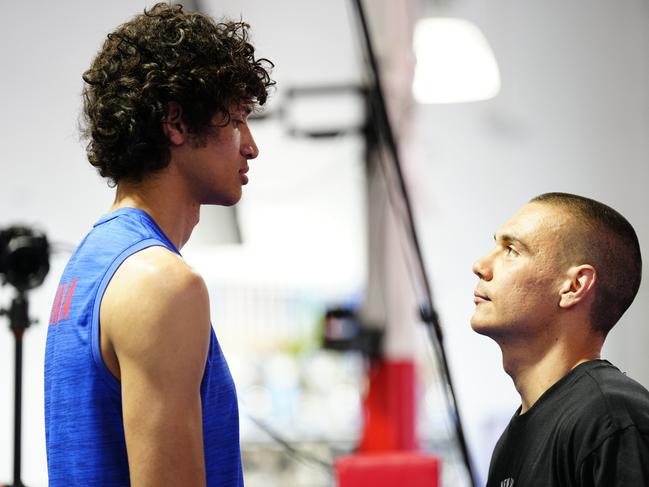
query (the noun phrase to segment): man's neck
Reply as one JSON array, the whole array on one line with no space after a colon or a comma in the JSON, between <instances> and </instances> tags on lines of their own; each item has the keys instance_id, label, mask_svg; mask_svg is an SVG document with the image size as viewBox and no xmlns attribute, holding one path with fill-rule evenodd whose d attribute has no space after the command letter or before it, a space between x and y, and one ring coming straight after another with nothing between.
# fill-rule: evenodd
<instances>
[{"instance_id":1,"label":"man's neck","mask_svg":"<svg viewBox=\"0 0 649 487\"><path fill-rule=\"evenodd\" d=\"M506 372L511 376L517 390L521 397L521 415L529 410L546 391L578 365L585 362L599 358L603 340L569 340L564 338L557 338L551 346L539 346L535 349L513 345L501 345L503 356L503 365Z\"/></svg>"},{"instance_id":2,"label":"man's neck","mask_svg":"<svg viewBox=\"0 0 649 487\"><path fill-rule=\"evenodd\" d=\"M128 207L141 209L149 214L162 230L167 237L180 250L188 240L194 227L198 223L200 214L200 205L188 195L178 189L171 178L167 178L163 175L154 175L139 183L123 182L118 184L114 203L110 210L113 211L119 208Z\"/></svg>"}]
</instances>

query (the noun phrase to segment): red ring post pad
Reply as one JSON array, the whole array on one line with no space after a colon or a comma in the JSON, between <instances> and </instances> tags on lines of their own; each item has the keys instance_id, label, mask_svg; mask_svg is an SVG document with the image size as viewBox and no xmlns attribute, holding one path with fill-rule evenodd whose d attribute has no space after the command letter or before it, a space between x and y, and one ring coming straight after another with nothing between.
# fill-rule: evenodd
<instances>
[{"instance_id":1,"label":"red ring post pad","mask_svg":"<svg viewBox=\"0 0 649 487\"><path fill-rule=\"evenodd\" d=\"M383 358L372 360L368 373L368 387L363 402L363 430L358 448L358 453L396 451L418 451L417 445L415 419L416 415L415 392L415 363L410 360L392 360Z\"/></svg>"},{"instance_id":2,"label":"red ring post pad","mask_svg":"<svg viewBox=\"0 0 649 487\"><path fill-rule=\"evenodd\" d=\"M338 458L335 463L337 487L436 487L440 486L439 479L440 464L437 457L416 452L394 451L396 452L387 452L363 453Z\"/></svg>"}]
</instances>

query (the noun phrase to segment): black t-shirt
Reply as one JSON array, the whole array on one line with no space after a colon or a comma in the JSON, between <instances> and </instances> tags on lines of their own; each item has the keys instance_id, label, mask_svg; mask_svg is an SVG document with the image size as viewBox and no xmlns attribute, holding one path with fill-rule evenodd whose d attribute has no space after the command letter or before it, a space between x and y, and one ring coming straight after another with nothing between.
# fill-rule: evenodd
<instances>
[{"instance_id":1,"label":"black t-shirt","mask_svg":"<svg viewBox=\"0 0 649 487\"><path fill-rule=\"evenodd\" d=\"M490 466L487 487L566 487L571 486L624 487L649 487L649 391L622 373L607 361L595 360L578 365L542 395L532 408L522 415L517 411L495 447Z\"/></svg>"}]
</instances>

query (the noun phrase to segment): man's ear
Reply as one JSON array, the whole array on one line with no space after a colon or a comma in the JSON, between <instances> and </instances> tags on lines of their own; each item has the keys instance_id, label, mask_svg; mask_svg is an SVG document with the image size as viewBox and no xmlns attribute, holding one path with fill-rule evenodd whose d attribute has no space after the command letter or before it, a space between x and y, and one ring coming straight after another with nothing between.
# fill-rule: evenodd
<instances>
[{"instance_id":1,"label":"man's ear","mask_svg":"<svg viewBox=\"0 0 649 487\"><path fill-rule=\"evenodd\" d=\"M597 278L596 270L592 265L584 264L585 265L574 266L569 269L567 276L560 290L560 301L559 306L562 308L570 308L583 301L594 293L595 285Z\"/></svg>"},{"instance_id":2,"label":"man's ear","mask_svg":"<svg viewBox=\"0 0 649 487\"><path fill-rule=\"evenodd\" d=\"M180 145L184 143L188 135L187 127L182 115L182 107L176 102L172 101L167 104L166 111L162 125L163 131L171 144L172 145Z\"/></svg>"}]
</instances>

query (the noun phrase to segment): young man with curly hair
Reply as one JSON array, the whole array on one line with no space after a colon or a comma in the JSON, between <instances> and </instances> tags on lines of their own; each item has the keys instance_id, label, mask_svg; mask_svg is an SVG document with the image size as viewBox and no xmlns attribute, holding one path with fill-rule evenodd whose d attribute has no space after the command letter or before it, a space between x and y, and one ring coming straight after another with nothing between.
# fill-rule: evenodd
<instances>
[{"instance_id":1,"label":"young man with curly hair","mask_svg":"<svg viewBox=\"0 0 649 487\"><path fill-rule=\"evenodd\" d=\"M624 487L649 485L649 392L600 356L606 336L634 300L641 281L642 263L638 240L632 225L615 210L590 198L564 193L547 193L534 198L496 232L494 249L475 263L473 269L479 279L474 296L476 307L470 323L474 330L495 340L502 350L504 369L512 378L521 398L521 404L497 444L491 462L487 487L560 487Z\"/></svg>"},{"instance_id":2,"label":"young man with curly hair","mask_svg":"<svg viewBox=\"0 0 649 487\"><path fill-rule=\"evenodd\" d=\"M274 82L269 78L270 61L254 58L254 49L247 39L247 24L240 22L216 22L201 14L184 12L180 6L158 4L111 32L85 75L84 106L89 162L116 186L115 205L94 226L72 256L64 272L52 308L46 348L45 379L46 437L50 486L148 486L179 485L242 486L237 399L233 381L211 325L208 295L204 280L182 260L179 252L198 222L201 204L234 205L242 196L242 186L248 182L248 162L259 154L247 122L249 112L266 101L268 89Z\"/></svg>"}]
</instances>

